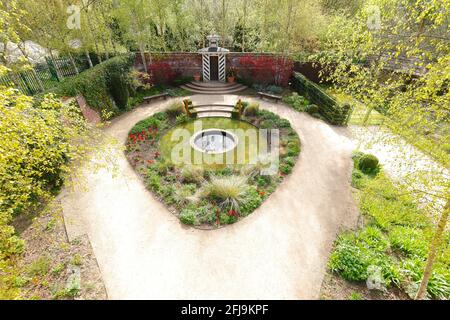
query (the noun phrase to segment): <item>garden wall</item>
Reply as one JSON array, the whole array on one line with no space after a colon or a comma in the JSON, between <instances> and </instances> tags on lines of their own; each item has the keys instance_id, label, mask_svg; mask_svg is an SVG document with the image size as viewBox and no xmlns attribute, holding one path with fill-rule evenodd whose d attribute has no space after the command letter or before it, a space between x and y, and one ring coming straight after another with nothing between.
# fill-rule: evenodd
<instances>
[{"instance_id":1,"label":"garden wall","mask_svg":"<svg viewBox=\"0 0 450 320\"><path fill-rule=\"evenodd\" d=\"M292 81L292 88L302 95L306 96L308 99L319 107L319 113L328 121L332 124L339 125L346 125L352 109L350 105L346 104L341 105L331 96L325 92L317 85L298 72L295 72Z\"/></svg>"},{"instance_id":2,"label":"garden wall","mask_svg":"<svg viewBox=\"0 0 450 320\"><path fill-rule=\"evenodd\" d=\"M238 79L248 85L255 83L264 84L275 84L281 86L288 86L293 69L293 63L290 59L286 59L280 55L264 53L238 53L232 52L227 55L226 64L227 71L231 68L235 69ZM202 74L202 59L200 54L196 53L146 53L146 62L153 61L148 67L157 73L167 74L171 74L174 79L186 77L191 77L195 74ZM138 69L143 70L142 57L137 53L135 65Z\"/></svg>"},{"instance_id":3,"label":"garden wall","mask_svg":"<svg viewBox=\"0 0 450 320\"><path fill-rule=\"evenodd\" d=\"M157 66L164 66L164 64L167 64L176 77L191 77L195 74L201 74L202 70L202 62L201 55L194 53L146 53L146 59L147 63L151 62ZM142 58L140 54L136 54L136 60L135 65L138 69L143 70Z\"/></svg>"}]
</instances>

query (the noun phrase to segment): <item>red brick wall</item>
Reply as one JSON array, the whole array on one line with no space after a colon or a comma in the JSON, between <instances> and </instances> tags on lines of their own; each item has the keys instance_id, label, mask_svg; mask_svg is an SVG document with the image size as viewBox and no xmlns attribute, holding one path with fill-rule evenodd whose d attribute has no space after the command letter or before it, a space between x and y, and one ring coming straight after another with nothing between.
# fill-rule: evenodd
<instances>
[{"instance_id":1,"label":"red brick wall","mask_svg":"<svg viewBox=\"0 0 450 320\"><path fill-rule=\"evenodd\" d=\"M178 77L187 76L192 76L197 73L201 75L202 69L202 64L201 55L194 53L153 53L151 57L152 62L164 62L170 65L172 69L177 75ZM141 57L138 53L136 60L135 66L143 71L143 66ZM150 60L150 56L147 52L146 58L148 64Z\"/></svg>"},{"instance_id":2,"label":"red brick wall","mask_svg":"<svg viewBox=\"0 0 450 320\"><path fill-rule=\"evenodd\" d=\"M191 76L202 73L202 58L200 54L196 53L153 53L151 56L152 62L163 62L169 64L178 77L187 76ZM253 68L250 70L248 66L241 65L240 60L243 57L250 57L256 59L260 57L266 57L276 59L281 57L279 55L264 53L233 53L228 53L226 62L227 72L230 67L234 67L236 69L238 76L258 72ZM286 73L281 82L276 84L286 86L288 85L288 81L284 80L289 78L293 71L291 66L290 66L282 72ZM142 60L139 54L137 56L135 65L138 69L143 70ZM150 60L150 54L146 53L147 64ZM272 82L270 78L268 82Z\"/></svg>"}]
</instances>

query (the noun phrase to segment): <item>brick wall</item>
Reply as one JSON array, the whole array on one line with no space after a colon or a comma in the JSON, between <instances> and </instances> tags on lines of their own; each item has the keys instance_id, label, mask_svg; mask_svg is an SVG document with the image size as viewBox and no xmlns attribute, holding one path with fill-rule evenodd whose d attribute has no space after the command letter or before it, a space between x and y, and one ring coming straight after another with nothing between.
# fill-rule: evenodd
<instances>
[{"instance_id":1,"label":"brick wall","mask_svg":"<svg viewBox=\"0 0 450 320\"><path fill-rule=\"evenodd\" d=\"M155 53L151 55L152 62L164 62L170 65L172 69L177 75L179 77L188 76L192 76L197 73L201 75L202 69L202 63L201 56L196 53ZM138 69L143 70L143 66L141 57L138 53L136 56L136 61L135 65ZM146 56L147 64L150 60L150 56L147 52Z\"/></svg>"},{"instance_id":2,"label":"brick wall","mask_svg":"<svg viewBox=\"0 0 450 320\"><path fill-rule=\"evenodd\" d=\"M196 53L153 53L151 56L152 62L163 62L169 64L178 77L191 76L202 73L202 58L200 54ZM244 57L256 59L263 57L275 59L281 58L281 56L267 53L238 53L232 52L227 55L226 63L227 71L232 66L237 72L238 76L242 76L246 74L254 74L259 71L252 66L245 66L240 63L240 59ZM143 66L141 57L138 53L136 56L136 61L135 65L138 69L143 70ZM290 75L283 77L284 79L289 78L292 73L292 67L289 67L282 72ZM282 80L278 85L286 86L288 85L287 80ZM146 54L147 64L150 60L150 55Z\"/></svg>"}]
</instances>

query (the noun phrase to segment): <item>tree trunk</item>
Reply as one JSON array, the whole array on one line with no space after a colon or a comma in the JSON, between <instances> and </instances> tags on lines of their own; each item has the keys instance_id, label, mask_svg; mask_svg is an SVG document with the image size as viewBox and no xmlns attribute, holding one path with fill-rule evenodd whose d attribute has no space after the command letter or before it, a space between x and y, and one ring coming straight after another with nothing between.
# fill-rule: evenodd
<instances>
[{"instance_id":1,"label":"tree trunk","mask_svg":"<svg viewBox=\"0 0 450 320\"><path fill-rule=\"evenodd\" d=\"M102 59L100 55L98 44L94 36L94 30L92 25L90 16L88 10L86 10L86 15L88 26L89 28L94 41L95 48L98 59L101 64L102 60Z\"/></svg>"},{"instance_id":2,"label":"tree trunk","mask_svg":"<svg viewBox=\"0 0 450 320\"><path fill-rule=\"evenodd\" d=\"M3 49L4 50L0 51L0 61L3 65L7 66L8 65L7 48L8 42L9 41L5 40L3 42Z\"/></svg>"},{"instance_id":3,"label":"tree trunk","mask_svg":"<svg viewBox=\"0 0 450 320\"><path fill-rule=\"evenodd\" d=\"M105 39L102 37L102 44L105 52L106 58L107 61L109 59L109 55L108 50Z\"/></svg>"},{"instance_id":4,"label":"tree trunk","mask_svg":"<svg viewBox=\"0 0 450 320\"><path fill-rule=\"evenodd\" d=\"M440 248L442 240L442 236L445 230L446 225L450 211L450 200L448 200L445 206L440 218L433 238L429 248L429 251L424 273L419 289L416 295L415 299L418 300L424 299L426 295L428 283L432 273L433 267L434 262L437 254Z\"/></svg>"},{"instance_id":5,"label":"tree trunk","mask_svg":"<svg viewBox=\"0 0 450 320\"><path fill-rule=\"evenodd\" d=\"M77 75L78 73L79 75L79 70L76 64L74 59L73 58L72 54L69 51L69 58L72 65Z\"/></svg>"},{"instance_id":6,"label":"tree trunk","mask_svg":"<svg viewBox=\"0 0 450 320\"><path fill-rule=\"evenodd\" d=\"M222 47L225 47L225 38L226 34L225 33L226 25L225 21L226 17L226 4L225 0L222 0Z\"/></svg>"},{"instance_id":7,"label":"tree trunk","mask_svg":"<svg viewBox=\"0 0 450 320\"><path fill-rule=\"evenodd\" d=\"M241 43L242 48L242 52L245 52L245 40L246 24L247 8L247 0L244 0L243 16L242 29L242 45Z\"/></svg>"},{"instance_id":8,"label":"tree trunk","mask_svg":"<svg viewBox=\"0 0 450 320\"><path fill-rule=\"evenodd\" d=\"M88 51L85 51L85 53L88 63L91 69L92 67L93 69L93 64Z\"/></svg>"},{"instance_id":9,"label":"tree trunk","mask_svg":"<svg viewBox=\"0 0 450 320\"><path fill-rule=\"evenodd\" d=\"M145 72L148 73L148 66L146 60L144 47L141 43L140 48L140 52L141 58L144 68Z\"/></svg>"}]
</instances>

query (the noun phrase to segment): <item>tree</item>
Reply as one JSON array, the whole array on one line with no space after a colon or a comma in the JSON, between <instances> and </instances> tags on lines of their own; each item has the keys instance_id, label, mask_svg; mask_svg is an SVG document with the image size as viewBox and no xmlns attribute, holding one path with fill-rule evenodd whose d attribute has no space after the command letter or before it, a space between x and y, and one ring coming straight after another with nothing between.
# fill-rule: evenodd
<instances>
[{"instance_id":1,"label":"tree","mask_svg":"<svg viewBox=\"0 0 450 320\"><path fill-rule=\"evenodd\" d=\"M449 33L446 20L450 13L450 2L442 0L431 1L419 0L413 3L407 0L387 1L372 1L373 6L367 6L358 11L353 18L345 13L336 15L329 28L323 47L324 51L317 55L318 62L328 67L324 70L324 77L333 82L339 91L349 94L369 107L366 119L374 108L386 116L383 127L403 138L428 154L441 165L437 167L431 166L410 168L410 173L401 181L418 201L427 200L421 204L430 217L435 217L436 230L430 246L421 286L415 297L419 299L424 297L435 259L440 247L448 218L448 206L450 199L448 171L450 167L449 155L441 148L450 138L450 108L448 104L448 86L450 82ZM405 148L403 156L408 157L408 152ZM379 17L383 17L382 25Z\"/></svg>"}]
</instances>

